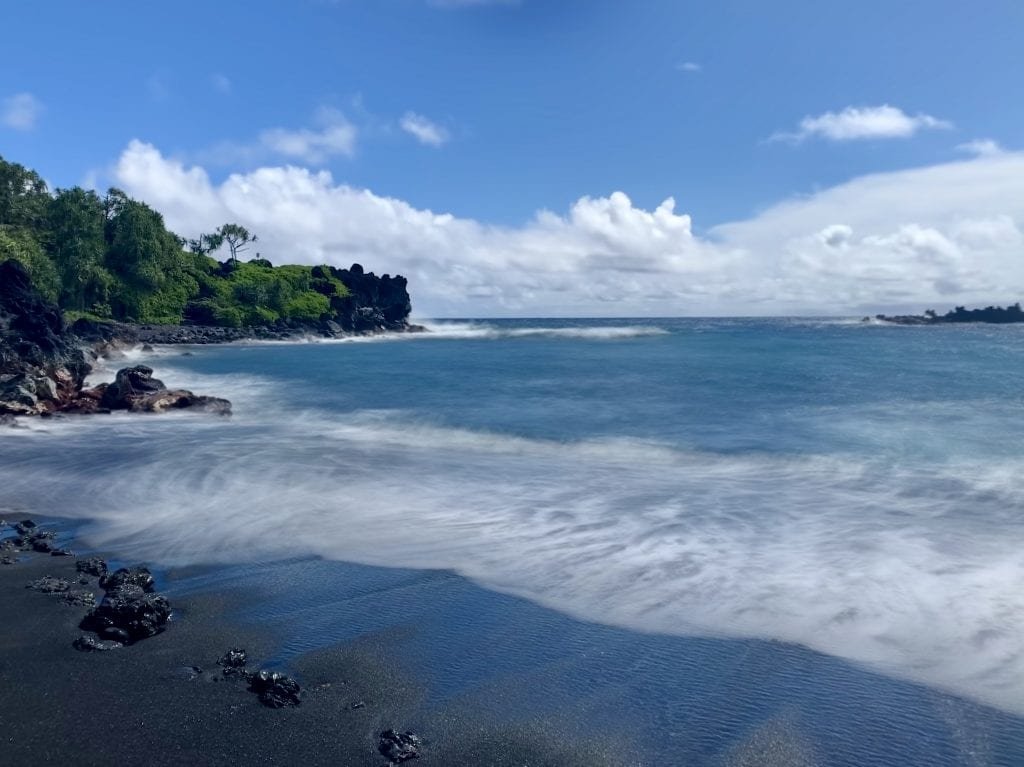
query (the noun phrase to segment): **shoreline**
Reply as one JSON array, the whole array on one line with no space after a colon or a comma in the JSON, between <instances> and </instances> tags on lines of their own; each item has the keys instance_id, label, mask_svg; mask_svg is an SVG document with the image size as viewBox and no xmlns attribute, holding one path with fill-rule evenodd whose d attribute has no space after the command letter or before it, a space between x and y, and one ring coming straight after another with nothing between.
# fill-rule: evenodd
<instances>
[{"instance_id":1,"label":"shoreline","mask_svg":"<svg viewBox=\"0 0 1024 767\"><path fill-rule=\"evenodd\" d=\"M117 758L130 763L223 764L233 763L387 765L377 752L377 738L385 729L413 730L423 741L419 765L713 765L717 767L786 767L957 764L983 740L997 754L1024 753L1018 718L942 692L875 674L830 656L780 642L646 635L577 620L519 598L488 591L453 573L382 568L307 558L234 565L187 565L156 572L158 589L169 594L175 613L166 632L116 652L79 653L69 643L81 633L71 609L23 585L74 560L36 556L20 565L0 567L0 614L21 616L0 626L0 689L17 692L16 705L0 706L0 727L22 741L11 764L107 764ZM231 646L248 649L253 668L267 668L296 677L304 689L301 707L267 709L239 682L212 681L221 670L214 663ZM114 725L125 721L161 754L142 751ZM849 730L876 733L872 740L832 738ZM104 722L94 722L92 701Z\"/></svg>"},{"instance_id":2,"label":"shoreline","mask_svg":"<svg viewBox=\"0 0 1024 767\"><path fill-rule=\"evenodd\" d=\"M0 708L0 728L5 738L5 764L239 764L388 765L379 748L383 732L414 730L421 739L416 765L616 765L629 763L584 743L569 744L524 725L497 726L454 711L432 710L422 681L395 656L394 647L402 632L377 632L296 655L283 670L273 659L284 638L273 628L252 625L233 617L244 613L248 601L243 589L233 588L174 594L175 574L158 574L158 586L171 588L173 614L164 632L109 652L80 652L71 643L84 632L77 625L89 608L64 604L54 596L25 587L45 575L77 582L76 556L57 557L42 553L19 553L17 563L0 566L0 689L7 701ZM216 660L234 646L247 650L251 667L294 674L303 687L300 706L275 709L263 706L242 680L225 675ZM96 578L78 587L96 591Z\"/></svg>"}]
</instances>

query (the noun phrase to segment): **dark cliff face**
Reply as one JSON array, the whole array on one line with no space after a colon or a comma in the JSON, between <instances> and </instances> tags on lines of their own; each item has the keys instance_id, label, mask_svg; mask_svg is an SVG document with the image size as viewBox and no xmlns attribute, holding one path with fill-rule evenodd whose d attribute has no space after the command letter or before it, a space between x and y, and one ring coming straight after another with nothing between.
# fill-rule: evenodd
<instances>
[{"instance_id":1,"label":"dark cliff face","mask_svg":"<svg viewBox=\"0 0 1024 767\"><path fill-rule=\"evenodd\" d=\"M345 331L359 333L381 331L394 331L405 330L408 326L408 318L411 311L411 301L407 288L406 277L385 275L378 277L373 272L366 273L360 264L354 264L348 269L338 269L331 267L315 267L314 276L325 277L324 270L329 270L330 275L344 283L350 292L349 296L331 298L331 308L336 316L336 320Z\"/></svg>"},{"instance_id":2,"label":"dark cliff face","mask_svg":"<svg viewBox=\"0 0 1024 767\"><path fill-rule=\"evenodd\" d=\"M76 339L66 328L60 310L42 298L33 286L25 268L14 259L0 263L0 413L36 413L52 411L77 393L90 369Z\"/></svg>"}]
</instances>

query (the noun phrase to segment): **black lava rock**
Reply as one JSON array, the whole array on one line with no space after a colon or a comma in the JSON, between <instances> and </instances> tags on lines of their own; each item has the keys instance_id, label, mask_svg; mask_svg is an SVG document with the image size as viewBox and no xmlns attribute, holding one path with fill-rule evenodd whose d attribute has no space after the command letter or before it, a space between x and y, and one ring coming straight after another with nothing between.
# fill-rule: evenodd
<instances>
[{"instance_id":1,"label":"black lava rock","mask_svg":"<svg viewBox=\"0 0 1024 767\"><path fill-rule=\"evenodd\" d=\"M260 700L263 705L273 708L280 708L300 705L301 688L295 680L280 673L263 670L252 674L249 678L250 690L258 694Z\"/></svg>"},{"instance_id":2,"label":"black lava rock","mask_svg":"<svg viewBox=\"0 0 1024 767\"><path fill-rule=\"evenodd\" d=\"M105 640L116 641L124 644L128 644L131 642L131 638L127 631L121 628L114 626L108 626L100 632L100 638Z\"/></svg>"},{"instance_id":3,"label":"black lava rock","mask_svg":"<svg viewBox=\"0 0 1024 767\"><path fill-rule=\"evenodd\" d=\"M88 613L79 626L83 629L93 631L102 635L105 630L112 627L123 630L132 642L153 636L163 631L170 616L171 608L167 599L161 595L146 593L141 586L126 584L116 589L108 591L99 605Z\"/></svg>"},{"instance_id":4,"label":"black lava rock","mask_svg":"<svg viewBox=\"0 0 1024 767\"><path fill-rule=\"evenodd\" d=\"M243 649L233 648L218 659L217 664L224 668L226 674L230 670L237 670L245 667L247 663L247 652Z\"/></svg>"},{"instance_id":5,"label":"black lava rock","mask_svg":"<svg viewBox=\"0 0 1024 767\"><path fill-rule=\"evenodd\" d=\"M108 592L116 590L126 585L137 586L147 593L152 593L156 590L154 580L150 571L144 567L122 568L111 574L101 576L99 584L101 588Z\"/></svg>"},{"instance_id":6,"label":"black lava rock","mask_svg":"<svg viewBox=\"0 0 1024 767\"><path fill-rule=\"evenodd\" d=\"M414 759L419 758L420 738L411 732L399 733L390 729L381 733L378 747L378 751L393 764L397 764Z\"/></svg>"},{"instance_id":7,"label":"black lava rock","mask_svg":"<svg viewBox=\"0 0 1024 767\"><path fill-rule=\"evenodd\" d=\"M66 591L60 595L59 600L65 604L77 607L86 607L90 608L95 607L96 603L93 592L82 590Z\"/></svg>"},{"instance_id":8,"label":"black lava rock","mask_svg":"<svg viewBox=\"0 0 1024 767\"><path fill-rule=\"evenodd\" d=\"M98 577L104 577L107 573L107 564L103 559L93 557L76 562L76 568L78 572Z\"/></svg>"},{"instance_id":9,"label":"black lava rock","mask_svg":"<svg viewBox=\"0 0 1024 767\"><path fill-rule=\"evenodd\" d=\"M71 585L69 581L62 579L49 576L45 576L31 583L26 587L43 593L52 594L61 593L69 591Z\"/></svg>"},{"instance_id":10,"label":"black lava rock","mask_svg":"<svg viewBox=\"0 0 1024 767\"><path fill-rule=\"evenodd\" d=\"M114 382L105 389L101 401L101 407L113 409L129 409L135 401L155 393L166 389L165 385L157 379L153 378L153 370L147 366L139 365L129 368L125 368L118 371Z\"/></svg>"},{"instance_id":11,"label":"black lava rock","mask_svg":"<svg viewBox=\"0 0 1024 767\"><path fill-rule=\"evenodd\" d=\"M88 635L82 635L73 642L73 647L79 651L88 652L99 652L112 650L124 647L120 642L103 640L99 640Z\"/></svg>"},{"instance_id":12,"label":"black lava rock","mask_svg":"<svg viewBox=\"0 0 1024 767\"><path fill-rule=\"evenodd\" d=\"M67 331L60 309L46 300L33 286L28 272L20 262L10 259L0 263L0 414L39 414L57 409L81 387L90 368L86 361L77 338Z\"/></svg>"}]
</instances>

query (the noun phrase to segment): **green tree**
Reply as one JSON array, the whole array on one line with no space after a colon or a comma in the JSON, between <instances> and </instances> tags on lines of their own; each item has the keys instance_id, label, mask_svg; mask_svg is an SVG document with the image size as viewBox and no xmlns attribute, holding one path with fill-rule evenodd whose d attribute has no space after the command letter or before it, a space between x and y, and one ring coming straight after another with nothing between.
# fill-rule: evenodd
<instances>
[{"instance_id":1,"label":"green tree","mask_svg":"<svg viewBox=\"0 0 1024 767\"><path fill-rule=\"evenodd\" d=\"M35 286L49 300L57 302L60 290L60 281L56 267L41 247L26 229L15 229L0 225L0 263L12 258L21 262L26 268Z\"/></svg>"},{"instance_id":2,"label":"green tree","mask_svg":"<svg viewBox=\"0 0 1024 767\"><path fill-rule=\"evenodd\" d=\"M240 225L235 223L228 223L220 227L215 234L219 239L220 243L226 243L229 248L231 261L238 264L238 253L247 250L248 245L257 241L257 236L250 233L247 229Z\"/></svg>"},{"instance_id":3,"label":"green tree","mask_svg":"<svg viewBox=\"0 0 1024 767\"><path fill-rule=\"evenodd\" d=\"M48 212L48 250L60 276L61 285L60 302L65 309L86 310L107 303L111 277L103 265L106 251L104 203L96 193L76 187L65 190L59 190L50 202Z\"/></svg>"},{"instance_id":4,"label":"green tree","mask_svg":"<svg viewBox=\"0 0 1024 767\"><path fill-rule=\"evenodd\" d=\"M0 155L0 226L29 230L40 244L45 231L46 213L50 198L46 184L37 173L18 164L7 162Z\"/></svg>"},{"instance_id":5,"label":"green tree","mask_svg":"<svg viewBox=\"0 0 1024 767\"><path fill-rule=\"evenodd\" d=\"M176 236L165 228L162 216L143 203L129 199L119 202L117 211L108 223L109 248L106 263L111 272L121 283L110 299L116 316L144 322L179 322L187 302L198 293L199 286Z\"/></svg>"},{"instance_id":6,"label":"green tree","mask_svg":"<svg viewBox=\"0 0 1024 767\"><path fill-rule=\"evenodd\" d=\"M224 244L224 236L218 232L210 234L200 234L198 238L187 241L187 245L190 252L198 256L205 256L217 251Z\"/></svg>"}]
</instances>

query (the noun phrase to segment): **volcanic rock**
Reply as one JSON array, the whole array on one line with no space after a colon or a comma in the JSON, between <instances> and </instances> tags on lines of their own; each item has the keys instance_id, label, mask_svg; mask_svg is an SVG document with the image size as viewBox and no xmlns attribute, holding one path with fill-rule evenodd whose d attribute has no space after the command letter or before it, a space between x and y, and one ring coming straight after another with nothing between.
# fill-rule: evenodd
<instances>
[{"instance_id":1,"label":"volcanic rock","mask_svg":"<svg viewBox=\"0 0 1024 767\"><path fill-rule=\"evenodd\" d=\"M260 700L263 705L273 708L280 708L300 705L301 688L295 680L280 673L263 670L252 674L249 678L250 690L258 694Z\"/></svg>"},{"instance_id":2,"label":"volcanic rock","mask_svg":"<svg viewBox=\"0 0 1024 767\"><path fill-rule=\"evenodd\" d=\"M122 648L123 644L116 641L100 640L88 635L82 635L73 642L73 647L79 651L92 652L99 652L112 650Z\"/></svg>"},{"instance_id":3,"label":"volcanic rock","mask_svg":"<svg viewBox=\"0 0 1024 767\"><path fill-rule=\"evenodd\" d=\"M79 560L76 563L76 570L81 573L98 577L102 577L106 575L107 571L107 564L103 559L96 557Z\"/></svg>"},{"instance_id":4,"label":"volcanic rock","mask_svg":"<svg viewBox=\"0 0 1024 767\"><path fill-rule=\"evenodd\" d=\"M139 585L125 584L108 592L98 606L89 612L79 625L82 629L96 632L102 636L107 629L112 628L123 630L131 642L150 637L163 631L170 616L171 610L168 600L162 595L147 593Z\"/></svg>"},{"instance_id":5,"label":"volcanic rock","mask_svg":"<svg viewBox=\"0 0 1024 767\"><path fill-rule=\"evenodd\" d=\"M142 567L121 568L111 574L105 574L100 577L99 585L105 591L110 592L121 588L127 585L136 586L146 593L153 593L155 589L154 579L148 568ZM98 560L106 571L106 564L102 560Z\"/></svg>"},{"instance_id":6,"label":"volcanic rock","mask_svg":"<svg viewBox=\"0 0 1024 767\"><path fill-rule=\"evenodd\" d=\"M381 733L378 747L378 751L393 764L399 764L419 757L420 738L411 732L400 733L390 729Z\"/></svg>"}]
</instances>

